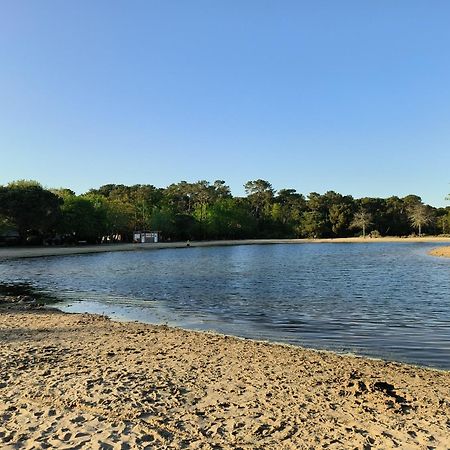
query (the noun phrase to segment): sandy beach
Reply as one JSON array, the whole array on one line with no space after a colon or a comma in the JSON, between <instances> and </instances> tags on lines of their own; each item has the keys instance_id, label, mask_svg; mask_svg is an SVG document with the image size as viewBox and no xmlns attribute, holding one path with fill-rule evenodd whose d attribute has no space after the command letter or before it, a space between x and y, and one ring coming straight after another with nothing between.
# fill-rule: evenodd
<instances>
[{"instance_id":1,"label":"sandy beach","mask_svg":"<svg viewBox=\"0 0 450 450\"><path fill-rule=\"evenodd\" d=\"M67 314L26 303L12 304L0 301L0 449L7 449L287 449L450 449L450 372L293 347L160 326L112 321L103 316L84 314ZM186 243L124 244L88 247L0 248L0 259L114 251L138 251L168 248L185 247ZM236 245L320 242L446 242L444 238L399 238L367 239L191 242L191 246ZM450 247L440 247L429 252L436 256L450 256Z\"/></svg>"},{"instance_id":2,"label":"sandy beach","mask_svg":"<svg viewBox=\"0 0 450 450\"><path fill-rule=\"evenodd\" d=\"M212 334L134 323L115 322L101 316L68 314L39 308L25 309L3 305L0 309L0 416L0 441L2 449L76 449L337 449L448 449L450 445L450 373L399 364L270 344Z\"/></svg>"},{"instance_id":3,"label":"sandy beach","mask_svg":"<svg viewBox=\"0 0 450 450\"><path fill-rule=\"evenodd\" d=\"M159 243L148 243L144 244L124 243L96 245L71 246L63 247L56 246L38 247L6 247L0 248L0 260L35 257L56 256L123 251L144 251L175 248L187 248L187 242L161 242ZM450 243L450 237L429 236L405 238L395 237L383 237L374 239L358 237L350 238L310 239L259 239L237 240L199 241L190 241L188 246L192 248L199 247L228 246L239 245L270 245L277 244L334 243L338 244L343 243L359 243L400 242L429 242Z\"/></svg>"},{"instance_id":4,"label":"sandy beach","mask_svg":"<svg viewBox=\"0 0 450 450\"><path fill-rule=\"evenodd\" d=\"M450 246L446 246L444 247L440 247L433 249L428 253L433 256L444 257L450 258Z\"/></svg>"}]
</instances>

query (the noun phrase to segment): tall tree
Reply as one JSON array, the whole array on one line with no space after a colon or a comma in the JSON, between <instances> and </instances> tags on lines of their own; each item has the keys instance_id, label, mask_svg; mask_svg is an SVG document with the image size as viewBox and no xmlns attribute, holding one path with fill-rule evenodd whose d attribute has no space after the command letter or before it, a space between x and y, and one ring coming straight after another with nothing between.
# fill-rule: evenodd
<instances>
[{"instance_id":1,"label":"tall tree","mask_svg":"<svg viewBox=\"0 0 450 450\"><path fill-rule=\"evenodd\" d=\"M62 216L58 228L59 232L65 241L67 240L76 242L81 240L85 240L91 242L96 242L100 236L106 232L106 227L104 221L102 221L95 206L94 202L87 198L68 194L63 197L64 202L61 206Z\"/></svg>"},{"instance_id":2,"label":"tall tree","mask_svg":"<svg viewBox=\"0 0 450 450\"><path fill-rule=\"evenodd\" d=\"M329 204L330 202L326 195L321 195L315 192L311 192L307 198L307 210L302 215L300 226L302 236L315 237L313 238L330 237L332 236L331 224L329 218Z\"/></svg>"},{"instance_id":3,"label":"tall tree","mask_svg":"<svg viewBox=\"0 0 450 450\"><path fill-rule=\"evenodd\" d=\"M402 236L408 234L410 229L410 224L407 211L407 203L402 199L396 196L391 196L385 200L385 207L384 209L382 226L379 231L386 235Z\"/></svg>"},{"instance_id":4,"label":"tall tree","mask_svg":"<svg viewBox=\"0 0 450 450\"><path fill-rule=\"evenodd\" d=\"M356 200L357 210L364 210L371 215L371 223L373 231L377 231L381 234L386 234L387 227L385 218L386 210L386 203L385 199L381 198L373 197L366 197Z\"/></svg>"},{"instance_id":5,"label":"tall tree","mask_svg":"<svg viewBox=\"0 0 450 450\"><path fill-rule=\"evenodd\" d=\"M442 234L446 234L450 228L450 212L443 208L439 208L436 218L436 225L438 228L438 232Z\"/></svg>"},{"instance_id":6,"label":"tall tree","mask_svg":"<svg viewBox=\"0 0 450 450\"><path fill-rule=\"evenodd\" d=\"M319 238L323 236L326 232L327 228L327 224L324 217L320 212L316 210L308 211L303 213L299 227L300 235L311 238Z\"/></svg>"},{"instance_id":7,"label":"tall tree","mask_svg":"<svg viewBox=\"0 0 450 450\"><path fill-rule=\"evenodd\" d=\"M290 224L292 227L298 224L301 215L306 209L306 202L305 198L303 194L297 193L295 189L281 189L275 198L275 203L280 205L279 218L283 224Z\"/></svg>"},{"instance_id":8,"label":"tall tree","mask_svg":"<svg viewBox=\"0 0 450 450\"><path fill-rule=\"evenodd\" d=\"M171 240L175 238L176 234L175 219L175 215L172 209L166 206L159 208L155 207L152 212L151 217L151 229L157 231L161 232L162 238Z\"/></svg>"},{"instance_id":9,"label":"tall tree","mask_svg":"<svg viewBox=\"0 0 450 450\"><path fill-rule=\"evenodd\" d=\"M4 187L0 187L0 215L10 223L16 227L22 239L25 240L29 237L33 236L37 236L41 239L53 232L60 215L60 207L62 200L56 195L48 190L44 189L38 182L27 180L20 180L11 183Z\"/></svg>"},{"instance_id":10,"label":"tall tree","mask_svg":"<svg viewBox=\"0 0 450 450\"><path fill-rule=\"evenodd\" d=\"M355 213L352 221L350 225L351 228L354 228L361 229L363 234L363 238L365 238L366 234L366 230L372 223L372 215L365 210L361 209Z\"/></svg>"},{"instance_id":11,"label":"tall tree","mask_svg":"<svg viewBox=\"0 0 450 450\"><path fill-rule=\"evenodd\" d=\"M208 218L207 223L208 237L216 239L235 239L254 237L257 229L255 219L250 212L239 199L225 198L218 201L208 207Z\"/></svg>"},{"instance_id":12,"label":"tall tree","mask_svg":"<svg viewBox=\"0 0 450 450\"><path fill-rule=\"evenodd\" d=\"M348 232L350 222L352 218L355 207L355 203L352 196L344 196L333 191L329 191L324 194L323 198L328 210L328 220L330 224L333 237L338 236L345 236Z\"/></svg>"},{"instance_id":13,"label":"tall tree","mask_svg":"<svg viewBox=\"0 0 450 450\"><path fill-rule=\"evenodd\" d=\"M117 213L122 209L127 215L131 213L134 222L131 228L138 229L147 229L150 225L150 218L152 210L159 205L163 197L163 190L152 185L148 184L143 185L139 184L128 186L122 185L108 184L96 189L91 189L88 193L88 195L100 196L108 200L112 209Z\"/></svg>"},{"instance_id":14,"label":"tall tree","mask_svg":"<svg viewBox=\"0 0 450 450\"><path fill-rule=\"evenodd\" d=\"M431 211L429 206L420 203L413 206L409 208L409 216L411 223L413 227L418 229L419 237L421 236L422 232L422 227L430 223L432 219Z\"/></svg>"},{"instance_id":15,"label":"tall tree","mask_svg":"<svg viewBox=\"0 0 450 450\"><path fill-rule=\"evenodd\" d=\"M252 181L248 181L244 186L246 192L251 206L255 216L257 219L262 218L266 214L270 213L270 207L273 201L275 191L270 183L265 180L259 179Z\"/></svg>"}]
</instances>

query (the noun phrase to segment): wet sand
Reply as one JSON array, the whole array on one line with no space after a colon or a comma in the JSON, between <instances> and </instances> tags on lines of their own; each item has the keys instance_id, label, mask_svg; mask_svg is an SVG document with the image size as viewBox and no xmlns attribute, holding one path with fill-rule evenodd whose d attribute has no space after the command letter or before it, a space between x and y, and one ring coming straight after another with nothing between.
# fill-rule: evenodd
<instances>
[{"instance_id":1,"label":"wet sand","mask_svg":"<svg viewBox=\"0 0 450 450\"><path fill-rule=\"evenodd\" d=\"M68 314L50 310L19 310L16 306L4 305L0 310L0 449L42 449L46 448L83 449L347 449L450 449L450 373L399 364L284 346L160 326L114 322L101 316Z\"/></svg>"},{"instance_id":2,"label":"wet sand","mask_svg":"<svg viewBox=\"0 0 450 450\"><path fill-rule=\"evenodd\" d=\"M121 251L143 251L172 248L187 248L187 242L163 242L158 243L134 244L130 243L76 246L60 247L56 246L40 247L6 247L0 248L0 260L34 257L39 257L78 254L99 253ZM189 247L205 247L222 246L245 245L297 244L314 243L366 243L389 242L446 242L450 243L450 238L430 236L429 237L411 238L385 237L373 239L367 238L344 238L322 239L263 239L241 240L201 241L193 241L189 242Z\"/></svg>"},{"instance_id":3,"label":"wet sand","mask_svg":"<svg viewBox=\"0 0 450 450\"><path fill-rule=\"evenodd\" d=\"M429 254L433 256L444 257L450 258L450 246L446 246L444 247L439 247L434 249L429 252Z\"/></svg>"}]
</instances>

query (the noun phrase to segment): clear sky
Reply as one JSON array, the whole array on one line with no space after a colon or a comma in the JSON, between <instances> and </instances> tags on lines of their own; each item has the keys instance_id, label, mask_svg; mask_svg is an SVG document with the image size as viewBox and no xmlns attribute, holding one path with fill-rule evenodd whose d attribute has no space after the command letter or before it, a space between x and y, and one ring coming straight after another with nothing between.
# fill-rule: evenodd
<instances>
[{"instance_id":1,"label":"clear sky","mask_svg":"<svg viewBox=\"0 0 450 450\"><path fill-rule=\"evenodd\" d=\"M435 207L450 204L443 199L450 189L450 2L446 0L309 1L223 0L147 0L143 1L85 0L0 0L0 185L16 179L36 179L48 187L68 187L79 193L106 183L150 183L162 188L173 182L223 179L230 185L234 195L242 195L245 181L260 178L270 181L275 189L294 188L303 194L331 190L360 197L416 194Z\"/></svg>"}]
</instances>

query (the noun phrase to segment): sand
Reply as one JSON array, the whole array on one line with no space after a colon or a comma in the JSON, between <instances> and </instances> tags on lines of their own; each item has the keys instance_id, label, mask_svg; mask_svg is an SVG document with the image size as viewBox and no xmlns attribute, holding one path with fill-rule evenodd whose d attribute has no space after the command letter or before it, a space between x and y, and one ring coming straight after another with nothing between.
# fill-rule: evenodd
<instances>
[{"instance_id":1,"label":"sand","mask_svg":"<svg viewBox=\"0 0 450 450\"><path fill-rule=\"evenodd\" d=\"M57 246L37 247L0 247L0 261L10 259L34 257L59 256L77 254L99 253L121 251L145 251L161 249L180 248L187 248L187 242L163 242L159 243L154 243L138 244L126 243L95 245L72 246L64 247ZM295 244L316 243L359 243L402 242L450 242L450 237L430 236L403 238L398 237L364 238L359 237L351 238L315 239L259 239L237 240L203 241L193 241L189 242L189 248L220 246L247 245Z\"/></svg>"},{"instance_id":2,"label":"sand","mask_svg":"<svg viewBox=\"0 0 450 450\"><path fill-rule=\"evenodd\" d=\"M69 314L43 309L18 309L17 305L0 307L0 449L247 449L446 449L450 448L450 373L385 362L210 334L145 324L115 322L101 316Z\"/></svg>"},{"instance_id":3,"label":"sand","mask_svg":"<svg viewBox=\"0 0 450 450\"><path fill-rule=\"evenodd\" d=\"M144 324L113 322L102 316L66 314L53 310L36 308L31 305L2 305L0 311L0 449L7 449L192 449L390 449L450 449L450 373L385 362L245 340L217 335ZM97 246L0 249L0 259L114 251L138 251L187 246L185 242L156 244L124 244ZM444 242L449 240L437 237L409 239L396 238L366 239L355 238L347 239L191 242L191 247L220 245L325 242ZM450 247L440 247L429 253L438 256L450 256Z\"/></svg>"},{"instance_id":4,"label":"sand","mask_svg":"<svg viewBox=\"0 0 450 450\"><path fill-rule=\"evenodd\" d=\"M445 246L446 247L440 247L433 249L428 253L433 256L444 257L450 258L450 245L449 247Z\"/></svg>"}]
</instances>

